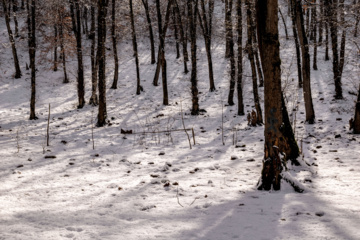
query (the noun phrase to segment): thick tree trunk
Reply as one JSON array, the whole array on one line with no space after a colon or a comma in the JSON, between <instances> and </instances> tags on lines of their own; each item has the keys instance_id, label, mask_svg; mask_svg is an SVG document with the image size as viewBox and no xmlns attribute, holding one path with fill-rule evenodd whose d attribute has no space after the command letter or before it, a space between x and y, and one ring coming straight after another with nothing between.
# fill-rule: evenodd
<instances>
[{"instance_id":1,"label":"thick tree trunk","mask_svg":"<svg viewBox=\"0 0 360 240\"><path fill-rule=\"evenodd\" d=\"M265 149L263 167L261 180L258 185L258 190L270 190L272 186L274 190L280 190L280 183L281 177L280 175L282 168L281 162L279 158L279 152L285 152L287 157L293 160L297 158L299 154L299 150L296 144L293 140L294 138L291 126L288 126L289 122L285 121L287 114L282 96L281 85L281 66L278 29L278 6L277 1L257 1L257 21L260 53L263 66L265 85L265 138Z\"/></svg>"},{"instance_id":2,"label":"thick tree trunk","mask_svg":"<svg viewBox=\"0 0 360 240\"><path fill-rule=\"evenodd\" d=\"M237 35L238 33L237 44L238 48L237 57L238 60L237 65L238 70L237 73L237 87L238 107L238 115L245 115L244 110L243 96L242 81L243 70L242 57L243 59L242 52L243 51L242 44L242 2L241 0L237 0Z\"/></svg>"},{"instance_id":3,"label":"thick tree trunk","mask_svg":"<svg viewBox=\"0 0 360 240\"><path fill-rule=\"evenodd\" d=\"M190 25L191 45L191 61L192 65L191 76L191 85L192 101L192 105L191 114L194 115L198 115L199 113L198 89L197 86L197 70L196 49L197 47L196 42L196 38L197 18L198 4L198 0L187 0Z\"/></svg>"},{"instance_id":4,"label":"thick tree trunk","mask_svg":"<svg viewBox=\"0 0 360 240\"><path fill-rule=\"evenodd\" d=\"M153 32L152 23L149 11L148 0L142 0L143 5L145 10L145 13L148 25L149 30L149 34L151 50L151 64L155 64L156 63L155 52L155 48L154 37Z\"/></svg>"},{"instance_id":5,"label":"thick tree trunk","mask_svg":"<svg viewBox=\"0 0 360 240\"><path fill-rule=\"evenodd\" d=\"M114 60L114 65L115 65L113 82L111 88L112 89L117 89L118 78L119 74L119 63L117 49L116 27L116 15L115 17L116 9L116 1L114 0L112 0L112 13L111 17L112 21L111 30L113 50Z\"/></svg>"},{"instance_id":6,"label":"thick tree trunk","mask_svg":"<svg viewBox=\"0 0 360 240\"><path fill-rule=\"evenodd\" d=\"M99 98L98 119L97 126L100 127L105 126L107 117L106 96L106 76L105 72L106 68L106 55L105 51L106 33L106 21L107 9L109 0L98 0L98 45L97 49L98 63L98 78Z\"/></svg>"},{"instance_id":7,"label":"thick tree trunk","mask_svg":"<svg viewBox=\"0 0 360 240\"><path fill-rule=\"evenodd\" d=\"M5 20L7 28L9 39L9 40L11 44L13 57L14 61L15 73L14 77L17 79L17 78L21 78L22 74L20 69L19 62L18 58L17 51L13 34L10 26L10 22L9 11L7 8L7 4L5 0L2 0L4 12L5 14Z\"/></svg>"},{"instance_id":8,"label":"thick tree trunk","mask_svg":"<svg viewBox=\"0 0 360 240\"><path fill-rule=\"evenodd\" d=\"M139 60L138 55L138 51L136 35L135 25L134 21L133 6L132 0L129 0L130 10L130 16L132 32L133 47L135 59L136 67L137 83L136 94L139 95L141 91L140 78Z\"/></svg>"},{"instance_id":9,"label":"thick tree trunk","mask_svg":"<svg viewBox=\"0 0 360 240\"><path fill-rule=\"evenodd\" d=\"M310 60L309 47L308 40L305 32L303 15L301 1L299 0L292 0L295 5L295 14L300 43L301 47L302 59L302 65L303 87L304 100L305 104L306 120L309 124L313 124L315 121L315 114L313 106L311 90L310 64Z\"/></svg>"},{"instance_id":10,"label":"thick tree trunk","mask_svg":"<svg viewBox=\"0 0 360 240\"><path fill-rule=\"evenodd\" d=\"M90 11L91 11L91 26L90 30L89 39L91 39L91 69L92 89L92 93L91 97L89 101L89 104L96 106L98 105L97 84L97 67L98 63L95 51L96 45L96 39L95 24L96 26L95 19L95 8L94 3L95 5L95 0L93 0Z\"/></svg>"}]
</instances>

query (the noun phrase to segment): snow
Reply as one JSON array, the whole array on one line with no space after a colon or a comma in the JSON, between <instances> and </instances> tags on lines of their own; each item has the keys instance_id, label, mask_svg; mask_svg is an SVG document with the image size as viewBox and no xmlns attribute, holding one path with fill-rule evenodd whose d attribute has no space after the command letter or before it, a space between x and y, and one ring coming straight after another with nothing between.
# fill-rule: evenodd
<instances>
[{"instance_id":1,"label":"snow","mask_svg":"<svg viewBox=\"0 0 360 240\"><path fill-rule=\"evenodd\" d=\"M236 116L236 106L223 108L225 146L222 142L222 105L226 103L229 75L221 40L214 41L213 51L216 92L209 92L206 53L201 37L198 41L200 107L208 111L202 115L191 116L190 74L184 76L182 60L175 60L174 44L168 42L167 57L170 106L162 106L162 88L151 86L155 66L151 65L147 39L143 39L139 47L142 85L145 91L139 96L135 95L135 68L131 44L122 43L120 49L120 76L118 90L107 90L108 117L112 125L101 128L91 127L96 122L97 108L87 105L82 109L77 109L76 74L76 60L69 60L71 84L62 84L62 68L57 72L50 71L51 62L38 66L36 112L39 120L29 121L30 78L24 66L28 58L25 38L19 48L23 78L12 79L13 68L10 48L1 47L0 74L0 158L0 239L208 239L212 240L233 239L359 239L360 215L360 152L360 137L348 131L348 121L352 116L356 96L349 94L358 82L358 70L351 61L359 62L355 52L349 51L343 81L345 100L333 100L334 90L331 61L324 62L324 47L319 48L318 71L312 71L312 87L316 119L315 125L304 124L305 115L302 92L297 86L293 41L282 39L282 56L283 80L292 122L296 122L296 137L304 155L299 158L302 166L296 167L289 165L286 174L305 188L304 193L296 193L290 185L283 181L281 191L259 191L255 189L261 173L263 154L263 127L248 127L246 116ZM136 133L182 128L180 104L182 104L186 128L194 128L196 143L191 150L185 132L174 132L170 134L121 134L120 129L132 130ZM244 91L246 111L251 112L253 104L249 66L245 57ZM46 147L47 105L51 103L50 146ZM89 59L86 59L86 101L91 97ZM108 52L107 89L111 83L113 70L111 52ZM7 34L3 26L0 38L2 42L7 42ZM94 132L95 150L92 149L92 128Z\"/></svg>"}]
</instances>

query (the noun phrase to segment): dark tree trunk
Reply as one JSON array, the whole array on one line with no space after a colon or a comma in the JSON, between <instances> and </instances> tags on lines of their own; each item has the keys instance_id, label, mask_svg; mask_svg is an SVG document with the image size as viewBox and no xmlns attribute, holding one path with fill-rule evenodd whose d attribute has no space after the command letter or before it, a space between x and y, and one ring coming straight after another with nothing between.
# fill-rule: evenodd
<instances>
[{"instance_id":1,"label":"dark tree trunk","mask_svg":"<svg viewBox=\"0 0 360 240\"><path fill-rule=\"evenodd\" d=\"M54 62L53 71L57 71L58 69L57 65L58 65L57 49L58 47L58 28L56 23L54 26Z\"/></svg>"},{"instance_id":2,"label":"dark tree trunk","mask_svg":"<svg viewBox=\"0 0 360 240\"><path fill-rule=\"evenodd\" d=\"M111 17L112 21L111 30L113 48L114 60L115 67L114 71L114 75L113 82L111 88L112 89L117 89L118 78L119 74L119 63L117 49L116 27L116 19L115 15L116 11L116 1L114 0L112 0L112 13ZM133 19L132 20L133 22Z\"/></svg>"},{"instance_id":3,"label":"dark tree trunk","mask_svg":"<svg viewBox=\"0 0 360 240\"><path fill-rule=\"evenodd\" d=\"M265 148L262 175L261 180L258 185L258 190L270 190L272 186L274 190L280 190L280 185L282 165L279 156L279 152L285 152L288 159L295 160L299 154L299 150L294 139L292 128L286 120L287 116L286 108L282 97L281 86L281 65L278 35L278 6L277 1L257 1L257 21L260 53L263 66L265 82L265 132Z\"/></svg>"},{"instance_id":4,"label":"dark tree trunk","mask_svg":"<svg viewBox=\"0 0 360 240\"><path fill-rule=\"evenodd\" d=\"M79 1L80 0L70 0L70 11L71 15L74 34L75 34L77 50L78 66L78 74L77 78L78 86L78 108L82 108L85 104L84 93L85 95L84 79L83 58L82 52L82 48L81 21ZM76 10L76 15L75 13Z\"/></svg>"},{"instance_id":5,"label":"dark tree trunk","mask_svg":"<svg viewBox=\"0 0 360 240\"><path fill-rule=\"evenodd\" d=\"M10 43L11 43L13 58L14 59L15 73L14 77L17 79L17 78L21 78L22 74L20 69L19 62L18 58L17 51L13 34L10 26L10 22L9 11L6 4L7 4L5 0L2 0L4 12L5 14L5 18L8 34Z\"/></svg>"},{"instance_id":6,"label":"dark tree trunk","mask_svg":"<svg viewBox=\"0 0 360 240\"><path fill-rule=\"evenodd\" d=\"M187 66L187 61L189 61L188 56L187 46L187 42L185 36L184 30L183 23L181 15L179 6L176 0L174 0L175 2L175 8L177 15L177 21L179 25L180 29L180 38L182 43L183 49L183 53L184 73L186 74L189 72Z\"/></svg>"},{"instance_id":7,"label":"dark tree trunk","mask_svg":"<svg viewBox=\"0 0 360 240\"><path fill-rule=\"evenodd\" d=\"M88 35L88 7L86 6L84 6L83 15L83 26L84 34Z\"/></svg>"},{"instance_id":8,"label":"dark tree trunk","mask_svg":"<svg viewBox=\"0 0 360 240\"><path fill-rule=\"evenodd\" d=\"M63 83L69 83L68 76L67 78L66 61L66 57L64 43L64 35L63 31L64 21L62 13L59 11L60 24L59 25L59 37L60 45L61 57L63 66L64 78Z\"/></svg>"},{"instance_id":9,"label":"dark tree trunk","mask_svg":"<svg viewBox=\"0 0 360 240\"><path fill-rule=\"evenodd\" d=\"M105 51L106 33L106 19L107 11L109 0L98 0L98 45L97 49L98 63L98 78L99 98L98 119L97 126L100 127L105 126L107 117L106 96L106 76L105 72L106 68L106 55Z\"/></svg>"},{"instance_id":10,"label":"dark tree trunk","mask_svg":"<svg viewBox=\"0 0 360 240\"><path fill-rule=\"evenodd\" d=\"M97 68L98 62L96 56L95 50L96 46L96 39L95 24L96 26L95 19L95 8L94 3L95 5L95 0L93 0L90 11L91 11L91 26L90 30L89 39L91 39L91 68L92 88L92 93L91 97L89 101L89 104L96 106L98 105L97 86Z\"/></svg>"},{"instance_id":11,"label":"dark tree trunk","mask_svg":"<svg viewBox=\"0 0 360 240\"><path fill-rule=\"evenodd\" d=\"M257 116L256 120L256 124L260 125L263 124L262 113L260 102L260 98L258 92L257 77L255 61L254 56L254 49L253 38L255 34L255 29L253 21L253 15L252 11L253 7L249 0L245 0L247 16L247 34L248 38L247 47L249 61L250 61L252 76L253 89L254 101Z\"/></svg>"},{"instance_id":12,"label":"dark tree trunk","mask_svg":"<svg viewBox=\"0 0 360 240\"><path fill-rule=\"evenodd\" d=\"M17 20L18 4L17 0L12 0L13 6L12 4L13 8L13 15L15 27L15 37L18 37L19 35L18 20Z\"/></svg>"},{"instance_id":13,"label":"dark tree trunk","mask_svg":"<svg viewBox=\"0 0 360 240\"><path fill-rule=\"evenodd\" d=\"M326 6L328 10L327 11L328 14L327 19L330 26L330 31L332 47L333 57L333 70L335 86L335 99L343 99L342 88L341 80L342 70L341 65L339 60L338 45L338 25L337 21L338 11L338 0L328 0L330 1L325 1L325 6Z\"/></svg>"},{"instance_id":14,"label":"dark tree trunk","mask_svg":"<svg viewBox=\"0 0 360 240\"><path fill-rule=\"evenodd\" d=\"M173 7L172 16L174 31L175 40L176 46L176 59L179 59L180 57L180 45L179 41L178 24L176 18L176 12L175 7Z\"/></svg>"},{"instance_id":15,"label":"dark tree trunk","mask_svg":"<svg viewBox=\"0 0 360 240\"><path fill-rule=\"evenodd\" d=\"M159 47L158 58L157 67L153 82L153 85L156 86L158 85L158 80L160 72L160 68L162 70L162 74L163 96L163 105L168 105L169 103L168 97L167 80L166 58L165 57L165 39L168 26L170 17L171 9L171 7L173 0L170 0L168 3L166 12L165 19L164 27L162 27L162 17L160 8L160 4L159 0L156 0L156 4L158 20L159 42L160 42Z\"/></svg>"},{"instance_id":16,"label":"dark tree trunk","mask_svg":"<svg viewBox=\"0 0 360 240\"><path fill-rule=\"evenodd\" d=\"M321 46L323 41L323 36L324 20L324 15L323 0L319 0L319 6L320 10L319 12L320 14L318 18L318 24L319 22L318 29L319 33L317 34L319 34L318 41L318 45Z\"/></svg>"},{"instance_id":17,"label":"dark tree trunk","mask_svg":"<svg viewBox=\"0 0 360 240\"><path fill-rule=\"evenodd\" d=\"M228 14L227 20L228 18L227 27L227 37L229 46L228 47L228 53L227 57L230 58L230 82L228 98L228 105L233 106L234 104L234 99L233 101L235 88L236 83L235 76L236 71L235 66L234 45L231 16L232 14L232 7L233 1L231 0L225 0L228 1L228 7L227 16Z\"/></svg>"},{"instance_id":18,"label":"dark tree trunk","mask_svg":"<svg viewBox=\"0 0 360 240\"><path fill-rule=\"evenodd\" d=\"M355 112L354 119L352 125L353 123L353 132L356 134L360 134L360 86L359 84L359 89L358 94L357 101L355 105Z\"/></svg>"},{"instance_id":19,"label":"dark tree trunk","mask_svg":"<svg viewBox=\"0 0 360 240\"><path fill-rule=\"evenodd\" d=\"M35 64L36 48L36 9L35 0L31 0L30 6L29 3L30 0L28 0L27 4L28 16L28 31L29 40L28 38L29 48L30 63L31 73L31 89L30 110L30 120L34 120L38 119L35 113L36 90L36 68Z\"/></svg>"},{"instance_id":20,"label":"dark tree trunk","mask_svg":"<svg viewBox=\"0 0 360 240\"><path fill-rule=\"evenodd\" d=\"M314 55L313 53L313 70L318 70L317 65L317 7L316 0L314 0L314 4L312 12L313 12L312 17L314 18L313 35Z\"/></svg>"},{"instance_id":21,"label":"dark tree trunk","mask_svg":"<svg viewBox=\"0 0 360 240\"><path fill-rule=\"evenodd\" d=\"M192 101L192 105L191 114L194 115L198 115L199 113L198 89L197 86L197 69L196 50L197 46L196 39L197 17L198 5L198 0L187 0L188 12L190 24L191 46L191 61L192 65L191 76L191 85Z\"/></svg>"},{"instance_id":22,"label":"dark tree trunk","mask_svg":"<svg viewBox=\"0 0 360 240\"><path fill-rule=\"evenodd\" d=\"M211 51L211 30L212 26L210 25L211 19L208 20L207 15L212 16L210 12L211 11L211 7L209 8L209 14L206 13L205 2L206 1L202 0L200 1L202 12L203 13L198 12L199 17L199 21L203 34L207 56L208 62L209 75L210 91L215 91L215 85L214 80L213 67Z\"/></svg>"},{"instance_id":23,"label":"dark tree trunk","mask_svg":"<svg viewBox=\"0 0 360 240\"><path fill-rule=\"evenodd\" d=\"M231 8L229 6L229 1L232 1L230 0L225 0L225 38L226 36L225 43L225 58L229 58L230 56L230 38L229 34L230 30L231 29L229 25L231 21Z\"/></svg>"},{"instance_id":24,"label":"dark tree trunk","mask_svg":"<svg viewBox=\"0 0 360 240\"><path fill-rule=\"evenodd\" d=\"M238 59L237 66L238 70L237 74L237 87L238 107L238 115L245 115L244 110L243 96L242 81L243 70L242 57L243 59L242 52L243 50L242 45L242 2L241 0L237 0L237 31L238 37L237 41L238 51Z\"/></svg>"},{"instance_id":25,"label":"dark tree trunk","mask_svg":"<svg viewBox=\"0 0 360 240\"><path fill-rule=\"evenodd\" d=\"M329 25L327 21L325 23L324 21L325 29L325 35L326 33L325 40L325 61L329 61L330 60L329 55Z\"/></svg>"},{"instance_id":26,"label":"dark tree trunk","mask_svg":"<svg viewBox=\"0 0 360 240\"><path fill-rule=\"evenodd\" d=\"M299 0L292 0L293 4L295 4L295 15L297 24L297 28L301 47L302 59L302 66L303 86L303 90L305 106L306 114L306 120L309 124L313 124L315 121L315 114L313 106L311 90L311 85L310 66L310 62L309 45L304 26L304 22L301 1Z\"/></svg>"},{"instance_id":27,"label":"dark tree trunk","mask_svg":"<svg viewBox=\"0 0 360 240\"><path fill-rule=\"evenodd\" d=\"M279 12L284 26L286 38L287 41L289 39L288 34L286 23L280 8L279 7Z\"/></svg>"},{"instance_id":28,"label":"dark tree trunk","mask_svg":"<svg viewBox=\"0 0 360 240\"><path fill-rule=\"evenodd\" d=\"M296 27L296 20L295 11L295 7L294 3L291 2L290 4L291 8L291 14L292 22L293 34L295 43L297 60L298 81L298 87L301 88L303 87L302 72L301 55L300 50L300 46L298 36L298 31Z\"/></svg>"},{"instance_id":29,"label":"dark tree trunk","mask_svg":"<svg viewBox=\"0 0 360 240\"><path fill-rule=\"evenodd\" d=\"M156 63L155 50L154 36L153 34L152 23L149 11L148 0L142 0L142 2L144 6L146 17L148 25L149 30L149 34L151 49L151 64L155 64Z\"/></svg>"},{"instance_id":30,"label":"dark tree trunk","mask_svg":"<svg viewBox=\"0 0 360 240\"><path fill-rule=\"evenodd\" d=\"M133 7L132 0L129 0L130 10L130 16L132 32L133 47L135 59L136 67L137 83L136 94L139 95L141 91L140 78L139 60L138 57L138 50L137 43L135 25L134 20Z\"/></svg>"}]
</instances>

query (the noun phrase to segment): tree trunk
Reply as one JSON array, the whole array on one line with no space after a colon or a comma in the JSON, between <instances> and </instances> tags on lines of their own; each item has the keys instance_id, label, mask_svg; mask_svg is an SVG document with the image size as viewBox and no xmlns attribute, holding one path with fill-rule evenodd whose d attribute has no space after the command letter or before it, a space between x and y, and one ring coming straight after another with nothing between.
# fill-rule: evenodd
<instances>
[{"instance_id":1,"label":"tree trunk","mask_svg":"<svg viewBox=\"0 0 360 240\"><path fill-rule=\"evenodd\" d=\"M257 21L260 53L263 66L265 85L265 138L265 148L262 175L261 180L258 185L258 190L270 190L272 186L274 190L280 190L280 183L281 177L280 175L282 168L281 162L279 158L279 152L285 152L287 157L293 160L297 158L299 154L299 150L296 144L293 140L294 138L291 126L287 125L290 123L286 119L287 113L282 96L281 87L281 65L278 32L278 5L277 1L257 2Z\"/></svg>"},{"instance_id":2,"label":"tree trunk","mask_svg":"<svg viewBox=\"0 0 360 240\"><path fill-rule=\"evenodd\" d=\"M14 62L15 72L15 76L14 74L15 79L21 78L22 74L20 69L19 62L18 58L17 51L13 34L10 26L10 22L9 11L6 4L7 4L5 0L2 0L4 12L5 14L5 19L8 33L10 44L11 42L12 51Z\"/></svg>"},{"instance_id":3,"label":"tree trunk","mask_svg":"<svg viewBox=\"0 0 360 240\"><path fill-rule=\"evenodd\" d=\"M176 59L179 59L180 57L180 49L178 28L178 24L176 18L175 6L174 8L173 6L172 16L174 31L175 40L176 46Z\"/></svg>"},{"instance_id":4,"label":"tree trunk","mask_svg":"<svg viewBox=\"0 0 360 240\"><path fill-rule=\"evenodd\" d=\"M63 66L64 78L63 83L69 83L68 76L67 78L66 61L66 57L64 43L64 36L63 31L64 21L62 13L59 10L59 16L60 20L59 27L59 37L60 45L61 57Z\"/></svg>"},{"instance_id":5,"label":"tree trunk","mask_svg":"<svg viewBox=\"0 0 360 240\"><path fill-rule=\"evenodd\" d=\"M232 1L230 0L225 0L225 35L226 39L225 40L225 58L229 58L230 56L230 38L229 34L230 30L231 29L229 25L232 19L231 18L231 8L229 6L229 1Z\"/></svg>"},{"instance_id":6,"label":"tree trunk","mask_svg":"<svg viewBox=\"0 0 360 240\"><path fill-rule=\"evenodd\" d=\"M318 70L317 65L317 10L316 5L317 7L316 0L314 0L313 12L312 17L314 18L313 35L314 55L313 53L313 70Z\"/></svg>"},{"instance_id":7,"label":"tree trunk","mask_svg":"<svg viewBox=\"0 0 360 240\"><path fill-rule=\"evenodd\" d=\"M308 39L307 38L304 26L304 22L301 1L299 0L292 0L293 4L295 4L295 14L300 43L302 56L302 66L303 86L303 90L305 106L306 116L306 120L309 124L313 124L315 121L315 114L313 106L311 90L310 64L310 59Z\"/></svg>"},{"instance_id":8,"label":"tree trunk","mask_svg":"<svg viewBox=\"0 0 360 240\"><path fill-rule=\"evenodd\" d=\"M181 15L179 6L176 0L174 0L176 13L177 13L177 22L179 23L180 31L180 38L182 43L183 49L183 57L184 69L184 73L187 74L189 72L187 67L188 55L187 46L187 42L185 36L184 30L183 23Z\"/></svg>"},{"instance_id":9,"label":"tree trunk","mask_svg":"<svg viewBox=\"0 0 360 240\"><path fill-rule=\"evenodd\" d=\"M191 86L192 100L192 104L191 115L198 115L199 113L198 89L197 86L197 70L196 49L197 47L196 42L196 38L197 18L198 4L198 0L187 0L188 10L189 19L190 23L191 47L191 61L192 65L191 76Z\"/></svg>"},{"instance_id":10,"label":"tree trunk","mask_svg":"<svg viewBox=\"0 0 360 240\"><path fill-rule=\"evenodd\" d=\"M146 17L148 25L149 30L149 34L151 49L151 64L155 64L156 63L155 52L155 47L152 25L152 23L149 11L148 0L142 0L142 2L144 6Z\"/></svg>"},{"instance_id":11,"label":"tree trunk","mask_svg":"<svg viewBox=\"0 0 360 240\"><path fill-rule=\"evenodd\" d=\"M319 12L320 14L318 18L318 24L319 22L318 29L319 33L317 34L319 34L318 41L318 45L321 46L323 41L323 36L324 20L324 15L323 0L319 0L319 6L320 10Z\"/></svg>"},{"instance_id":12,"label":"tree trunk","mask_svg":"<svg viewBox=\"0 0 360 240\"><path fill-rule=\"evenodd\" d=\"M207 14L205 6L205 1L201 0L200 4L201 4L202 13L198 12L199 17L199 21L203 34L207 56L208 64L209 75L210 91L212 92L216 90L214 80L213 67L211 51L211 30L212 26L208 24L212 21L211 19L207 20L207 15L212 16L210 13L211 9L209 9L209 14Z\"/></svg>"},{"instance_id":13,"label":"tree trunk","mask_svg":"<svg viewBox=\"0 0 360 240\"><path fill-rule=\"evenodd\" d=\"M98 78L99 98L98 119L97 126L100 127L105 126L107 117L106 96L106 76L105 72L106 68L106 55L105 51L106 33L106 21L107 9L109 0L98 0L98 45L97 49L98 63Z\"/></svg>"},{"instance_id":14,"label":"tree trunk","mask_svg":"<svg viewBox=\"0 0 360 240\"><path fill-rule=\"evenodd\" d=\"M139 95L140 95L141 88L140 81L140 71L139 66L138 51L136 35L135 25L134 21L133 6L132 0L129 0L130 10L130 16L132 32L133 47L135 59L136 67L137 83L136 94Z\"/></svg>"},{"instance_id":15,"label":"tree trunk","mask_svg":"<svg viewBox=\"0 0 360 240\"><path fill-rule=\"evenodd\" d=\"M328 0L330 1L325 1L325 4L328 10L328 14L327 19L330 26L330 33L332 46L333 58L333 70L335 86L335 99L343 99L341 77L342 71L341 73L341 68L339 60L338 45L338 27L337 23L338 9L338 1L336 0Z\"/></svg>"},{"instance_id":16,"label":"tree trunk","mask_svg":"<svg viewBox=\"0 0 360 240\"><path fill-rule=\"evenodd\" d=\"M329 25L327 21L325 23L324 21L325 29L325 35L326 33L325 40L325 61L329 61L330 60L329 55Z\"/></svg>"},{"instance_id":17,"label":"tree trunk","mask_svg":"<svg viewBox=\"0 0 360 240\"><path fill-rule=\"evenodd\" d=\"M237 0L237 31L238 37L237 41L238 51L238 59L237 66L238 70L237 73L237 87L238 107L238 115L245 115L244 110L243 96L242 81L243 68L242 59L243 58L242 53L243 50L242 45L242 2L241 0Z\"/></svg>"},{"instance_id":18,"label":"tree trunk","mask_svg":"<svg viewBox=\"0 0 360 240\"><path fill-rule=\"evenodd\" d=\"M15 37L18 37L19 35L18 20L17 20L18 4L17 0L12 0L13 6L13 15L15 26Z\"/></svg>"},{"instance_id":19,"label":"tree trunk","mask_svg":"<svg viewBox=\"0 0 360 240\"><path fill-rule=\"evenodd\" d=\"M295 5L291 2L290 1L291 10L291 14L293 33L295 43L297 60L298 81L298 87L301 88L303 87L302 72L301 58L300 47L298 36L298 33L296 27L296 22L295 9Z\"/></svg>"},{"instance_id":20,"label":"tree trunk","mask_svg":"<svg viewBox=\"0 0 360 240\"><path fill-rule=\"evenodd\" d=\"M279 12L284 26L286 38L287 41L289 39L288 34L286 23L280 8L279 7Z\"/></svg>"},{"instance_id":21,"label":"tree trunk","mask_svg":"<svg viewBox=\"0 0 360 240\"><path fill-rule=\"evenodd\" d=\"M113 48L114 60L115 67L114 71L114 75L113 82L111 88L112 89L117 89L118 78L119 74L119 63L117 49L116 27L116 19L115 15L116 9L116 1L114 0L112 0L112 13L111 17L112 21L111 30ZM133 19L132 20L133 22Z\"/></svg>"},{"instance_id":22,"label":"tree trunk","mask_svg":"<svg viewBox=\"0 0 360 240\"><path fill-rule=\"evenodd\" d=\"M34 120L38 119L35 113L36 90L36 68L35 64L36 48L36 32L35 34L36 26L36 9L35 0L31 0L30 6L29 7L29 2L30 0L28 0L27 4L28 18L28 31L29 41L28 39L29 47L30 64L31 72L31 89L30 110L30 120Z\"/></svg>"},{"instance_id":23,"label":"tree trunk","mask_svg":"<svg viewBox=\"0 0 360 240\"><path fill-rule=\"evenodd\" d=\"M255 34L255 29L253 21L253 15L252 11L253 7L249 0L245 0L246 7L247 13L247 32L248 40L247 45L248 55L251 67L252 77L253 89L254 101L256 112L256 124L260 125L263 123L261 106L260 103L260 98L258 92L257 78L256 67L254 57L254 52L253 37Z\"/></svg>"},{"instance_id":24,"label":"tree trunk","mask_svg":"<svg viewBox=\"0 0 360 240\"><path fill-rule=\"evenodd\" d=\"M58 28L56 23L54 26L54 62L53 71L57 71L58 69L57 65L58 65L57 49L58 47Z\"/></svg>"},{"instance_id":25,"label":"tree trunk","mask_svg":"<svg viewBox=\"0 0 360 240\"><path fill-rule=\"evenodd\" d=\"M234 46L233 34L232 29L232 21L231 17L232 13L232 5L233 1L231 0L225 0L228 1L228 9L227 13L228 17L227 27L227 31L228 45L229 43L228 49L228 53L227 57L230 58L230 84L228 98L228 105L233 106L234 104L234 100L233 100L236 82L235 79L235 71L236 73L235 66Z\"/></svg>"},{"instance_id":26,"label":"tree trunk","mask_svg":"<svg viewBox=\"0 0 360 240\"><path fill-rule=\"evenodd\" d=\"M95 8L94 3L95 5L95 0L93 0L90 11L91 11L91 26L90 30L89 39L91 39L91 67L92 87L92 94L90 99L89 102L92 106L96 106L98 105L97 86L97 67L98 63L95 51L96 45L96 41L95 24L96 26L95 19Z\"/></svg>"},{"instance_id":27,"label":"tree trunk","mask_svg":"<svg viewBox=\"0 0 360 240\"><path fill-rule=\"evenodd\" d=\"M83 60L82 49L82 45L81 24L79 0L74 0L70 0L70 12L72 20L73 29L76 39L77 52L78 64L78 74L77 78L78 86L78 108L82 108L85 104L84 93L85 95L84 78ZM75 17L75 12L76 10L76 15ZM75 6L75 10L74 9Z\"/></svg>"},{"instance_id":28,"label":"tree trunk","mask_svg":"<svg viewBox=\"0 0 360 240\"><path fill-rule=\"evenodd\" d=\"M353 130L354 134L360 134L360 86L359 84L359 89L358 94L357 101L355 105L355 112L353 124Z\"/></svg>"}]
</instances>

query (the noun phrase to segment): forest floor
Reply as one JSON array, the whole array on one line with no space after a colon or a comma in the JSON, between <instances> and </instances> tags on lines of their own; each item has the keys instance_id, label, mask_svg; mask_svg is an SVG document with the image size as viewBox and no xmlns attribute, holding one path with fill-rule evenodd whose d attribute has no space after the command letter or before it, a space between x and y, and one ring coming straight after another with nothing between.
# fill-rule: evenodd
<instances>
[{"instance_id":1,"label":"forest floor","mask_svg":"<svg viewBox=\"0 0 360 240\"><path fill-rule=\"evenodd\" d=\"M50 71L51 63L45 62L38 66L36 112L39 120L29 121L30 72L24 70L28 57L25 44L19 51L23 78L12 79L13 68L10 48L1 48L0 77L0 239L130 239L207 239L216 240L239 239L359 239L360 215L360 136L354 135L348 130L348 122L353 114L358 70L351 69L351 61L359 62L359 57L349 52L343 80L345 100L335 100L331 61L323 61L323 48L319 49L319 71L312 71L312 91L317 122L312 125L304 124L305 115L302 90L297 88L296 65L293 42L282 39L282 73L288 108L298 143L302 150L301 167L288 166L287 174L293 178L306 190L298 194L284 181L281 191L257 191L256 186L262 169L264 126L249 127L245 116L236 116L237 106L225 106L228 92L229 79L227 62L224 58L224 47L221 41L214 41L213 51L216 92L209 92L207 61L203 40L199 39L198 76L201 108L207 110L198 116L191 116L190 74L184 75L182 70L183 62L175 59L173 43L167 48L169 96L170 106L162 106L162 87L153 87L152 82L155 66L150 64L150 56L146 40L140 44L141 83L145 91L136 96L136 83L135 66L130 42L121 44L119 85L117 90L107 90L107 107L110 124L102 128L94 127L98 108L87 105L82 109L77 109L76 72L76 61L69 62L71 84L62 84L62 68L57 72ZM247 58L243 58L245 63L244 86L244 99L247 113L253 109L252 86ZM194 128L196 144L190 149L186 132L140 134L146 132L182 129L182 113L186 128ZM108 51L107 87L111 86L113 72L111 51ZM90 99L91 89L89 62L86 62L86 100ZM48 105L51 104L50 127L50 146L46 146ZM121 135L121 129L130 130L137 134ZM8 41L4 28L0 37L2 42ZM93 150L92 131L94 138Z\"/></svg>"}]
</instances>

